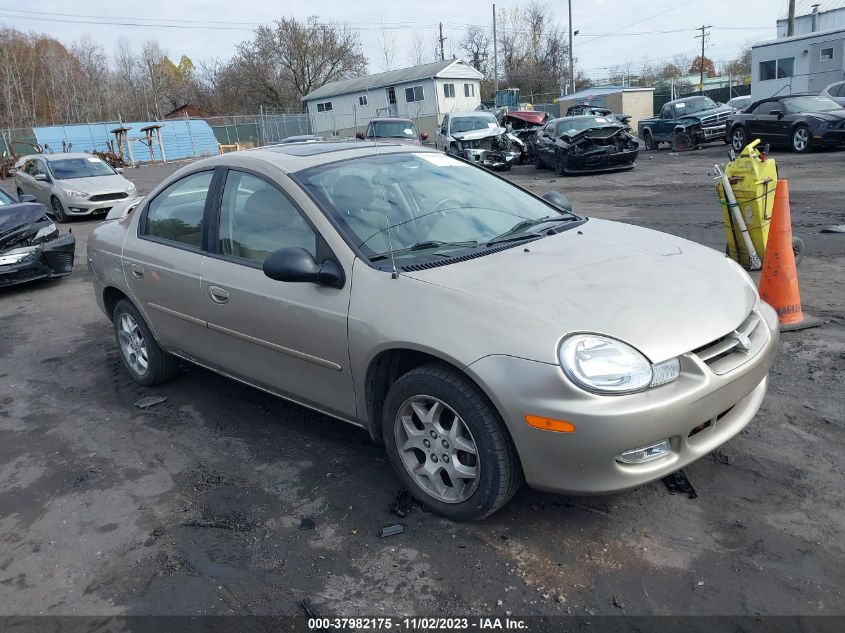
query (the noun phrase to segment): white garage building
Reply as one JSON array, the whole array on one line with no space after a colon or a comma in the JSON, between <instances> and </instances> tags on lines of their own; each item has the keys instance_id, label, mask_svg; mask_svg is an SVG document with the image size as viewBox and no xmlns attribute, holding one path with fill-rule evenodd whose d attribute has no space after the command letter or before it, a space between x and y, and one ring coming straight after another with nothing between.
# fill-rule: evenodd
<instances>
[{"instance_id":1,"label":"white garage building","mask_svg":"<svg viewBox=\"0 0 845 633\"><path fill-rule=\"evenodd\" d=\"M389 116L409 117L415 121L419 130L433 136L445 112L472 111L482 103L480 93L482 74L461 60L451 59L423 65L330 83L302 97L311 120L313 134L341 136L352 136L359 130L363 131L371 118Z\"/></svg>"}]
</instances>

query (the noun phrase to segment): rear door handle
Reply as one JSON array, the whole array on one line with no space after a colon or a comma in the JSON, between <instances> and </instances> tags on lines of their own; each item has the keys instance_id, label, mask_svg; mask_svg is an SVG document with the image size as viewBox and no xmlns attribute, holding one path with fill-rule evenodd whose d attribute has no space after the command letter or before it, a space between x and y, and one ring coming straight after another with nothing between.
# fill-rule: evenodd
<instances>
[{"instance_id":1,"label":"rear door handle","mask_svg":"<svg viewBox=\"0 0 845 633\"><path fill-rule=\"evenodd\" d=\"M144 268L139 265L133 263L129 265L130 271L133 277L139 279L143 278L144 274Z\"/></svg>"},{"instance_id":2,"label":"rear door handle","mask_svg":"<svg viewBox=\"0 0 845 633\"><path fill-rule=\"evenodd\" d=\"M214 302L219 304L223 304L227 303L230 297L229 292L221 287L210 285L208 288L208 292L210 299Z\"/></svg>"}]
</instances>

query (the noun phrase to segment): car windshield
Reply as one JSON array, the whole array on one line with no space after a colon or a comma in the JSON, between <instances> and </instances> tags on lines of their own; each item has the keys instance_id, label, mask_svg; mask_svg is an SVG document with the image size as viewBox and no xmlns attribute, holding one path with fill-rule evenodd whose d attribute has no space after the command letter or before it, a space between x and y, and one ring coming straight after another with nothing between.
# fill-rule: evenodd
<instances>
[{"instance_id":1,"label":"car windshield","mask_svg":"<svg viewBox=\"0 0 845 633\"><path fill-rule=\"evenodd\" d=\"M4 190L0 189L0 206L8 205L10 204L14 204L14 201Z\"/></svg>"},{"instance_id":2,"label":"car windshield","mask_svg":"<svg viewBox=\"0 0 845 633\"><path fill-rule=\"evenodd\" d=\"M428 152L424 153L397 153L363 157L310 168L293 176L339 227L353 245L375 264L392 251L403 266L421 258L442 258L466 249L478 248L495 239L526 239L559 227L566 220L577 220L577 216L560 210L485 170L442 154Z\"/></svg>"},{"instance_id":3,"label":"car windshield","mask_svg":"<svg viewBox=\"0 0 845 633\"><path fill-rule=\"evenodd\" d=\"M787 113L819 112L842 109L842 107L830 98L818 96L806 96L802 97L792 97L781 100Z\"/></svg>"},{"instance_id":4,"label":"car windshield","mask_svg":"<svg viewBox=\"0 0 845 633\"><path fill-rule=\"evenodd\" d=\"M494 115L488 113L469 116L454 117L451 122L451 133L453 134L498 127L498 123Z\"/></svg>"},{"instance_id":5,"label":"car windshield","mask_svg":"<svg viewBox=\"0 0 845 633\"><path fill-rule=\"evenodd\" d=\"M78 158L73 158L53 160L49 160L49 165L54 177L59 180L115 175L116 173L110 166L101 160L95 157L82 157Z\"/></svg>"},{"instance_id":6,"label":"car windshield","mask_svg":"<svg viewBox=\"0 0 845 633\"><path fill-rule=\"evenodd\" d=\"M559 122L556 127L557 135L561 136L565 135L569 136L583 130L592 128L618 124L617 120L602 116L583 116L585 117L570 118L564 119Z\"/></svg>"},{"instance_id":7,"label":"car windshield","mask_svg":"<svg viewBox=\"0 0 845 633\"><path fill-rule=\"evenodd\" d=\"M679 102L675 104L676 115L693 114L707 110L717 108L718 106L713 100L706 96L702 96Z\"/></svg>"},{"instance_id":8,"label":"car windshield","mask_svg":"<svg viewBox=\"0 0 845 633\"><path fill-rule=\"evenodd\" d=\"M378 121L370 123L366 136L369 138L391 138L416 139L418 135L415 127L412 121Z\"/></svg>"}]
</instances>

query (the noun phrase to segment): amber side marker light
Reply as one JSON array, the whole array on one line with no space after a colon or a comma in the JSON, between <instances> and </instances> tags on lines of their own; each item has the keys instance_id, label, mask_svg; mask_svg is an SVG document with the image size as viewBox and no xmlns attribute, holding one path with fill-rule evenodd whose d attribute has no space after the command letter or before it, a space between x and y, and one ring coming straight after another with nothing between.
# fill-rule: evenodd
<instances>
[{"instance_id":1,"label":"amber side marker light","mask_svg":"<svg viewBox=\"0 0 845 633\"><path fill-rule=\"evenodd\" d=\"M526 415L524 419L529 426L543 430L565 433L569 433L574 432L576 428L575 425L567 421L554 419L538 416L530 415Z\"/></svg>"}]
</instances>

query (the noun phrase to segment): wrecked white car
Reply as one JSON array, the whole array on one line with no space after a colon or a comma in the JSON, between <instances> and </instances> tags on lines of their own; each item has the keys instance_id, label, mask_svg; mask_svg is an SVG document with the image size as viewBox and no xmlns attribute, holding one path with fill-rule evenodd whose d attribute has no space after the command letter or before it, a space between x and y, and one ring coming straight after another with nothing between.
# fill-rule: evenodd
<instances>
[{"instance_id":1,"label":"wrecked white car","mask_svg":"<svg viewBox=\"0 0 845 633\"><path fill-rule=\"evenodd\" d=\"M445 152L494 170L509 170L521 154L525 143L499 124L495 116L488 112L475 111L463 113L452 113L446 114L436 136L435 146Z\"/></svg>"}]
</instances>

